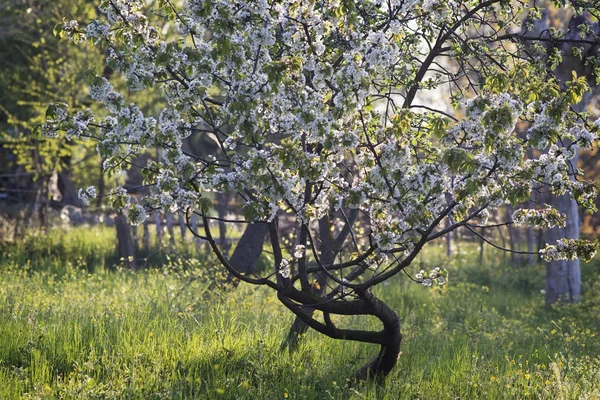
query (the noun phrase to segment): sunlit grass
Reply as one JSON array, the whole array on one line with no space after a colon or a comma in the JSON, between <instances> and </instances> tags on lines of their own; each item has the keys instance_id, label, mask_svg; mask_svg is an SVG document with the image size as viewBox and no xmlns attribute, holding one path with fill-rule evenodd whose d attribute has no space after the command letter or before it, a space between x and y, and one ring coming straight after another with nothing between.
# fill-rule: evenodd
<instances>
[{"instance_id":1,"label":"sunlit grass","mask_svg":"<svg viewBox=\"0 0 600 400\"><path fill-rule=\"evenodd\" d=\"M396 368L383 386L350 382L351 374L378 351L374 346L332 340L310 331L296 354L279 353L279 347L293 318L270 291L245 285L223 289L220 268L207 256L201 262L181 263L175 255L165 256L163 266L135 273L101 264L112 256L114 241L108 233L77 232L45 239L51 248L13 247L0 262L0 399L42 398L237 399L377 399L510 398L575 399L600 397L600 319L600 289L598 263L584 266L584 302L576 305L561 305L546 310L542 297L544 267L515 267L498 253L486 252L480 266L476 247L462 245L449 261L441 248L432 247L410 268L412 273L425 266L443 265L451 272L449 285L427 289L401 276L378 288L378 295L394 307L403 320L402 353ZM340 321L348 326L375 325L375 321L354 318ZM84 252L94 251L94 273L89 273ZM45 270L40 263L45 260L53 265Z\"/></svg>"}]
</instances>

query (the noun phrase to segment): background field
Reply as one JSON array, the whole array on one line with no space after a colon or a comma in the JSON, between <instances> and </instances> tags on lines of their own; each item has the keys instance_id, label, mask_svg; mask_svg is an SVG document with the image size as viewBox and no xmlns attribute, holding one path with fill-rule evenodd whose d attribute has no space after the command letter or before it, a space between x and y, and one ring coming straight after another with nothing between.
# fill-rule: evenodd
<instances>
[{"instance_id":1,"label":"background field","mask_svg":"<svg viewBox=\"0 0 600 400\"><path fill-rule=\"evenodd\" d=\"M584 299L579 305L559 305L547 310L544 305L544 266L512 268L510 257L487 249L480 264L478 248L462 243L449 260L442 249L431 246L411 269L443 264L450 272L450 283L442 288L426 288L400 276L379 288L379 295L399 313L403 322L402 352L398 365L383 385L349 381L353 371L378 351L376 347L328 339L311 331L297 353L281 353L279 349L293 316L279 304L273 293L245 285L224 287L219 269L211 258L197 251L180 258L185 249L155 253L144 272L132 273L117 267L119 260L114 259L115 240L111 230L79 228L66 233L57 229L45 237L32 237L0 248L0 399L36 398L109 399L118 398L159 399L287 399L425 399L486 398L600 399L600 262L583 265ZM348 326L375 323L351 317L343 322Z\"/></svg>"}]
</instances>

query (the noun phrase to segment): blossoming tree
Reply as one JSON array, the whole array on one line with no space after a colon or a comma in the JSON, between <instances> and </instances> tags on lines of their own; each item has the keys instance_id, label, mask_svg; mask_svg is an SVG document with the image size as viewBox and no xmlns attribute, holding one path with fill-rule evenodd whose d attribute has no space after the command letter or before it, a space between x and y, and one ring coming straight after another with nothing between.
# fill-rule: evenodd
<instances>
[{"instance_id":1,"label":"blossoming tree","mask_svg":"<svg viewBox=\"0 0 600 400\"><path fill-rule=\"evenodd\" d=\"M549 205L528 202L533 191L550 188L556 194L568 194L582 206L592 209L595 187L581 179L581 171L569 162L576 147L591 147L600 124L588 124L586 115L572 110L587 89L586 80L575 75L565 84L554 78L548 59L561 57L547 42L564 43L561 31L524 38L522 24L532 24L540 10L522 1L392 0L388 1L188 0L183 6L169 0L160 0L152 13L163 16L179 33L175 40L147 22L142 0L104 0L99 3L105 18L85 25L67 20L55 30L78 42L89 42L105 50L107 64L126 78L132 91L160 86L166 105L158 116L145 115L103 77L90 76L89 96L105 105L108 114L100 119L87 110L68 110L63 104L50 105L42 132L47 135L94 139L107 171L117 171L135 162L135 155L152 146L163 150L163 161L139 166L155 193L135 201L121 188L112 194L112 206L125 210L132 224L140 224L152 210L165 209L202 217L203 227L193 233L206 239L223 266L241 281L274 289L280 301L307 325L329 337L378 344L381 351L357 373L357 377L386 376L397 362L401 340L399 316L372 292L373 287L406 270L427 244L460 227L475 231L510 224L530 224L547 228L565 223L565 216ZM215 193L236 193L239 207L227 224L266 224L274 259L272 270L262 275L239 273L223 255L211 232L217 222L210 198ZM545 259L592 258L597 246L581 240L560 240L541 251ZM205 156L183 150L182 144L189 135L208 135L219 144L219 152ZM376 316L383 329L372 331L339 327L339 316ZM437 268L419 272L412 278L426 286L445 283L446 271ZM489 221L490 212L506 203L521 206L508 221ZM582 25L572 52L581 43L595 43L597 38ZM600 10L574 1L570 12L595 16ZM283 240L282 228L299 227L296 241ZM530 124L526 135L515 132L518 120ZM525 157L529 148L536 148L536 158ZM94 193L91 188L81 193L83 200ZM541 51L531 51L539 39ZM494 238L483 236L492 246Z\"/></svg>"}]
</instances>

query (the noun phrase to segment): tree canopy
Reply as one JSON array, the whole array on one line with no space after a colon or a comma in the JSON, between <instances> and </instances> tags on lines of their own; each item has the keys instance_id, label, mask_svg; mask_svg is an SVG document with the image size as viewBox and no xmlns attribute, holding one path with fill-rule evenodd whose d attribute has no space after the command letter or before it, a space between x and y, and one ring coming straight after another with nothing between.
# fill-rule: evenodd
<instances>
[{"instance_id":1,"label":"tree canopy","mask_svg":"<svg viewBox=\"0 0 600 400\"><path fill-rule=\"evenodd\" d=\"M99 6L104 18L83 24L72 19L56 26L55 31L77 42L91 42L105 51L107 66L125 76L130 92L159 87L166 104L157 115L148 115L104 77L90 74L89 95L106 107L107 117L97 117L89 110L71 112L63 102L50 105L41 131L47 136L95 140L106 171L112 174L130 166L141 151L152 146L162 150L162 160L139 166L147 184L156 187L155 193L133 199L122 187L112 192L112 206L125 209L131 222L139 225L151 211L164 209L202 217L203 229L194 233L208 241L224 266L238 279L274 289L283 303L313 329L333 337L381 344L381 353L357 375L386 374L394 366L400 344L399 317L370 290L376 285L404 271L428 243L459 227L477 230L513 224L528 224L546 228L565 224L565 216L551 206L531 200L533 191L570 195L580 206L593 210L596 191L571 161L578 148L588 148L596 141L600 120L590 124L586 114L573 108L589 89L587 79L574 73L566 83L554 74L565 48L597 70L595 47L599 39L592 26L600 9L585 2L553 2L580 19L568 32L537 28L542 8L525 1L286 1L188 0L184 6L161 0L152 12L170 23L161 29L149 21L143 0L103 0ZM240 208L223 222L267 224L275 263L266 274L244 275L231 266L213 238L214 215L211 198L213 193L236 193ZM589 261L596 251L596 244L576 239L562 239L545 247L541 254L548 260L578 257ZM385 327L379 333L339 327L329 315L375 315ZM193 135L208 136L220 148L204 157L182 149L183 140ZM446 281L444 268L433 268L411 277L426 286ZM494 210L507 203L519 208L507 220L489 219ZM290 226L299 226L296 240L285 240L283 233ZM79 193L85 202L96 194L93 187ZM524 132L515 128L518 122L528 124ZM321 319L307 309L319 310Z\"/></svg>"}]
</instances>

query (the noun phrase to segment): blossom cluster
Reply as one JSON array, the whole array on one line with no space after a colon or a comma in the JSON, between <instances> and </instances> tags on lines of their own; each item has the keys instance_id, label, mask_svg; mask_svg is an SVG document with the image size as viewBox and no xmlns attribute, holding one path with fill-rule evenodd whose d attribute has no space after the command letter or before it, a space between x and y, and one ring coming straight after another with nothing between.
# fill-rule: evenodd
<instances>
[{"instance_id":1,"label":"blossom cluster","mask_svg":"<svg viewBox=\"0 0 600 400\"><path fill-rule=\"evenodd\" d=\"M447 283L447 277L448 273L446 269L441 269L440 267L436 267L427 273L423 270L420 270L415 276L415 280L421 284L426 287L430 287L435 281L440 286L441 286Z\"/></svg>"},{"instance_id":2,"label":"blossom cluster","mask_svg":"<svg viewBox=\"0 0 600 400\"><path fill-rule=\"evenodd\" d=\"M42 132L52 138L63 132L70 138L94 137L106 171L116 173L132 164L132 158L149 148L159 148L160 159L142 166L145 182L154 189L135 202L122 188L111 194L113 206L124 209L132 223L141 223L152 210L209 213L211 193L240 193L240 212L247 221L269 222L284 214L309 227L324 217L347 209L359 209L365 225L363 242L378 248L377 258L393 254L410 257L420 250L419 237L430 235L446 216L458 226L478 218L485 226L491 211L506 203L519 204L529 199L531 191L545 183L557 194L567 193L591 209L595 192L592 186L573 178L579 172L569 163L578 146L589 146L597 140L596 130L569 114L566 93L548 99L543 81L538 89L528 83L518 89L506 84L475 89L477 96L455 93L456 116L416 104L416 95L439 88L443 81L461 83L453 73L437 77L423 52L429 47L432 63L442 53L451 58L468 57L441 28L465 25L466 5L453 1L392 1L384 6L381 2L362 0L349 5L337 0L321 2L215 0L187 0L182 8L168 2L158 2L168 23L160 30L144 15L144 0L113 0L101 2L102 19L84 25L66 20L61 29L75 40L88 40L105 49L107 63L126 80L128 91L156 88L165 100L161 111L145 113L103 75L90 78L89 97L103 104L108 115L101 118L86 110L69 114L66 104L52 105ZM515 211L512 222L547 227L564 225L564 218L554 209ZM509 3L498 2L497 9L480 8L475 15L495 20L497 11L512 13ZM441 270L417 278L422 284L446 281ZM520 119L533 122L525 138L514 129ZM304 247L285 249L296 259L308 256ZM288 260L275 267L283 277L291 274ZM499 59L512 56L510 47L494 49ZM185 145L195 141L211 144L192 151ZM475 64L494 56L482 49L484 56L472 60ZM526 156L533 147L544 152L533 157ZM493 62L481 70L498 68Z\"/></svg>"},{"instance_id":3,"label":"blossom cluster","mask_svg":"<svg viewBox=\"0 0 600 400\"><path fill-rule=\"evenodd\" d=\"M598 246L598 242L590 242L578 239L559 239L555 245L548 244L544 249L540 250L540 254L546 261L567 260L571 260L577 258L581 259L585 261L590 261L596 254Z\"/></svg>"},{"instance_id":4,"label":"blossom cluster","mask_svg":"<svg viewBox=\"0 0 600 400\"><path fill-rule=\"evenodd\" d=\"M535 226L546 229L555 227L556 226L561 227L565 226L566 220L566 216L550 206L542 209L520 209L515 211L512 216L512 219L515 224L523 224L531 226Z\"/></svg>"}]
</instances>

